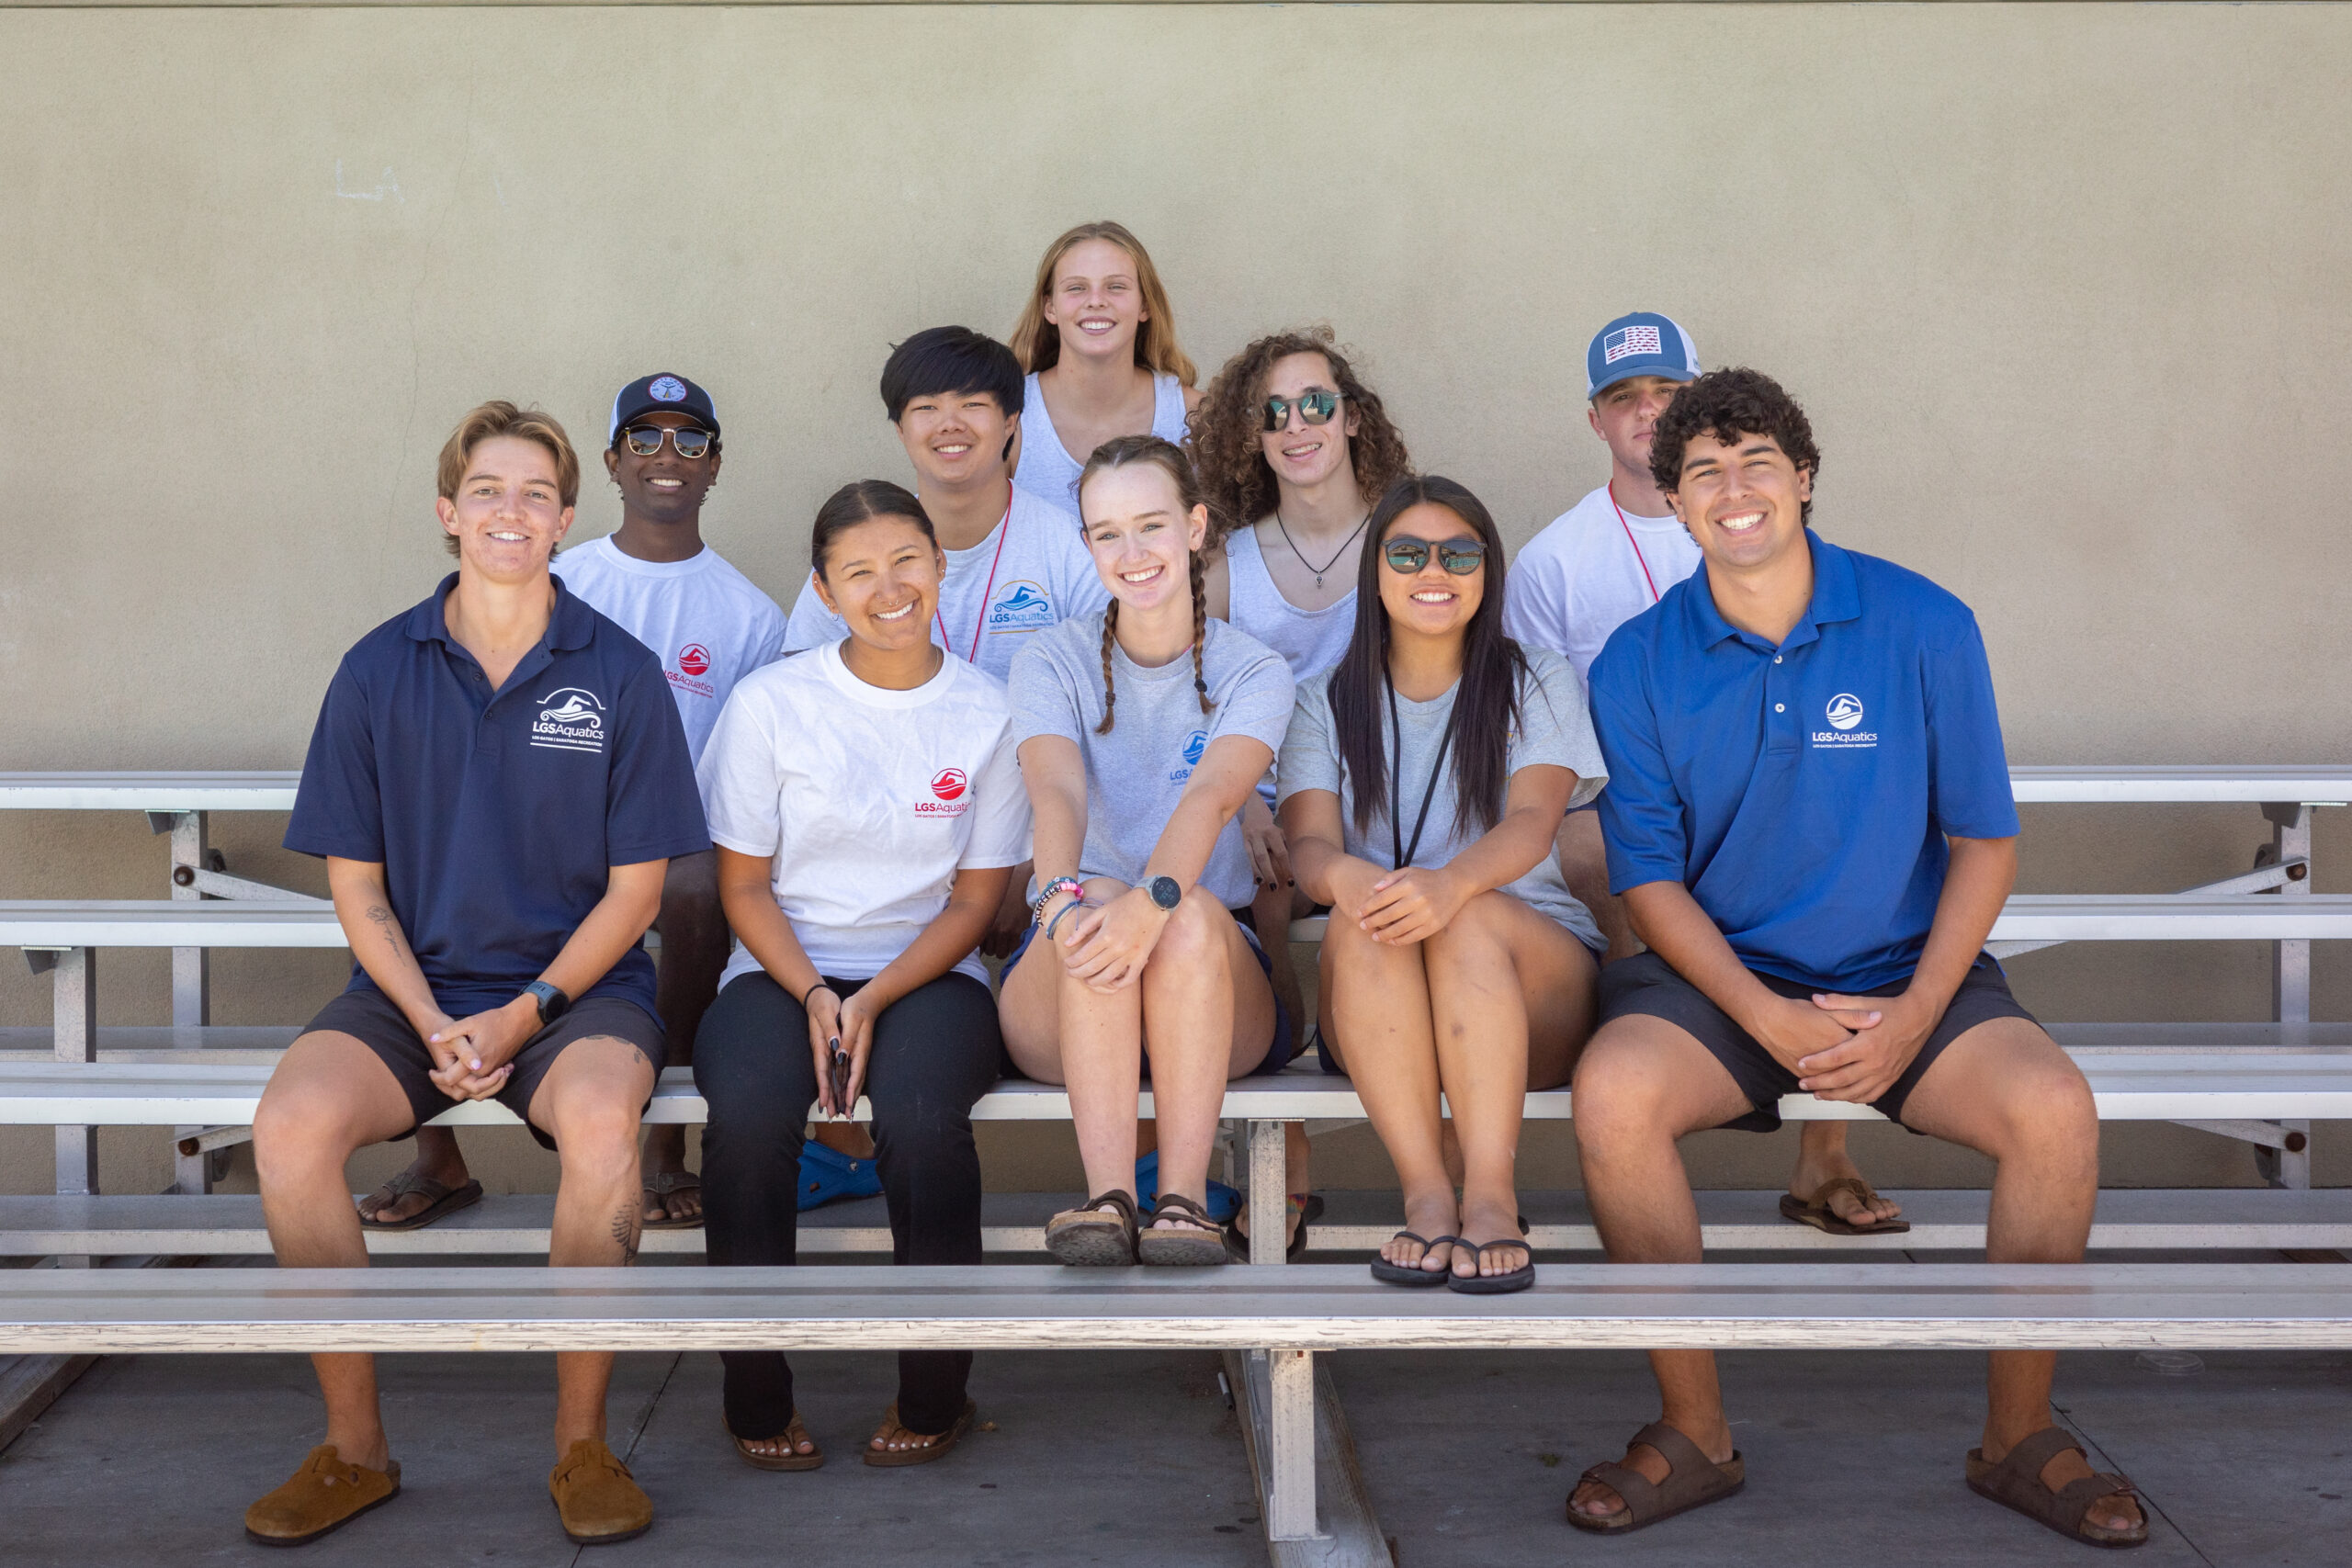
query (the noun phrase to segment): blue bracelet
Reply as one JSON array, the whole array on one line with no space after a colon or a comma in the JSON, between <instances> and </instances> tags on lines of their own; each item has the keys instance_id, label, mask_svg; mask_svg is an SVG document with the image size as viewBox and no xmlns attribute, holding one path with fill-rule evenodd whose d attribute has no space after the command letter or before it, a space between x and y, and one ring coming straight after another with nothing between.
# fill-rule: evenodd
<instances>
[{"instance_id":1,"label":"blue bracelet","mask_svg":"<svg viewBox=\"0 0 2352 1568\"><path fill-rule=\"evenodd\" d=\"M1063 907L1046 924L1043 932L1045 939L1051 942L1059 921L1074 909L1082 907L1092 907L1082 897Z\"/></svg>"}]
</instances>

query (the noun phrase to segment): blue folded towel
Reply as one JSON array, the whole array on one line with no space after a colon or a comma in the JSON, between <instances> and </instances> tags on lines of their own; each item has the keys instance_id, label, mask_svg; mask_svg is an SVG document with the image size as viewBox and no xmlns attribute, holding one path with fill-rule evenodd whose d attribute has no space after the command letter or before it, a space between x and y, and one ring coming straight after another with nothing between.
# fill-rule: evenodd
<instances>
[{"instance_id":1,"label":"blue folded towel","mask_svg":"<svg viewBox=\"0 0 2352 1568\"><path fill-rule=\"evenodd\" d=\"M1205 1205L1212 1218L1220 1224L1230 1224L1238 1213L1241 1205L1241 1193L1232 1187L1212 1179L1207 1183ZM1158 1152L1154 1151L1139 1158L1136 1167L1136 1197L1139 1210L1148 1213L1155 1207L1159 1165Z\"/></svg>"},{"instance_id":2,"label":"blue folded towel","mask_svg":"<svg viewBox=\"0 0 2352 1568\"><path fill-rule=\"evenodd\" d=\"M877 1170L872 1159L853 1159L811 1137L804 1143L800 1157L800 1183L797 1208L805 1212L837 1201L878 1195L883 1190Z\"/></svg>"}]
</instances>

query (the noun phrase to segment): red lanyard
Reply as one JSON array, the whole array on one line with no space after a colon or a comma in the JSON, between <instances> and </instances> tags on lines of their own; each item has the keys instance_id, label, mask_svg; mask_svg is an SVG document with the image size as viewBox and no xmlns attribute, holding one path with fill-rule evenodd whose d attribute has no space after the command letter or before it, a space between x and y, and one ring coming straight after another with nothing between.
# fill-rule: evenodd
<instances>
[{"instance_id":1,"label":"red lanyard","mask_svg":"<svg viewBox=\"0 0 2352 1568\"><path fill-rule=\"evenodd\" d=\"M980 609L976 620L970 649L965 660L969 663L977 663L977 651L984 626L986 613L1006 540L1009 536L1012 504L1009 499L1007 511L998 528L999 543L993 557L988 581L980 597ZM954 649L940 614L935 608L934 617L942 646L952 654Z\"/></svg>"},{"instance_id":2,"label":"red lanyard","mask_svg":"<svg viewBox=\"0 0 2352 1568\"><path fill-rule=\"evenodd\" d=\"M1620 506L1614 501L1612 481L1607 488L1610 499L1631 547L1634 552L1654 603L1657 603L1660 597L1640 547Z\"/></svg>"}]
</instances>

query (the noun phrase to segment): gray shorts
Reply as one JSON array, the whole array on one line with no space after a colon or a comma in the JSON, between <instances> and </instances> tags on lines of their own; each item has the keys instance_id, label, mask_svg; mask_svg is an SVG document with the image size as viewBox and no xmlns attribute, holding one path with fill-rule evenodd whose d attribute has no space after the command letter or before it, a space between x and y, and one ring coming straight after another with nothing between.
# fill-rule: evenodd
<instances>
[{"instance_id":1,"label":"gray shorts","mask_svg":"<svg viewBox=\"0 0 2352 1568\"><path fill-rule=\"evenodd\" d=\"M1797 1076L1655 952L1646 952L1601 968L1599 989L1600 1024L1627 1015L1654 1016L1689 1032L1728 1071L1752 1106L1750 1112L1723 1124L1733 1129L1772 1133L1781 1125L1777 1103L1783 1095L1797 1092ZM1910 1066L1871 1107L1899 1124L1906 1099L1945 1048L1968 1029L1995 1018L2014 1017L2039 1023L2013 997L1999 965L1989 954L1980 953ZM1807 998L1819 988L1750 971L1764 985L1783 997ZM1905 982L1847 995L1886 997L1899 994L1909 985Z\"/></svg>"},{"instance_id":2,"label":"gray shorts","mask_svg":"<svg viewBox=\"0 0 2352 1568\"><path fill-rule=\"evenodd\" d=\"M658 1069L666 1058L666 1037L661 1024L638 1005L617 998L591 996L572 1007L559 1020L532 1035L512 1058L513 1073L493 1098L522 1120L543 1148L556 1149L555 1140L529 1121L528 1108L540 1083L566 1047L583 1037L616 1035L638 1047ZM307 1026L305 1032L329 1031L350 1034L363 1043L392 1071L412 1108L415 1123L394 1139L411 1137L418 1125L458 1104L429 1077L436 1065L428 1046L395 1004L381 992L369 988L348 990L330 1001Z\"/></svg>"}]
</instances>

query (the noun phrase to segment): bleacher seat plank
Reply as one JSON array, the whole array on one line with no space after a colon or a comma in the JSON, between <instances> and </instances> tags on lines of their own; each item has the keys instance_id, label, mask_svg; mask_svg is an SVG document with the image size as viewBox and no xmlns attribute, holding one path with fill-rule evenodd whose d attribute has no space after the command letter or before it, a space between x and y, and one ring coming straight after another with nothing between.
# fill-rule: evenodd
<instances>
[{"instance_id":1,"label":"bleacher seat plank","mask_svg":"<svg viewBox=\"0 0 2352 1568\"><path fill-rule=\"evenodd\" d=\"M265 771L35 773L0 773L0 809L71 810L119 810L164 812L225 810L292 810L300 773L289 770Z\"/></svg>"},{"instance_id":2,"label":"bleacher seat plank","mask_svg":"<svg viewBox=\"0 0 2352 1568\"><path fill-rule=\"evenodd\" d=\"M2255 766L2156 764L2126 766L2022 765L2010 768L2013 795L2019 803L2287 803L2339 804L2352 800L2352 769L2339 766ZM299 773L285 771L0 773L0 809L179 811L200 810L291 810Z\"/></svg>"},{"instance_id":3,"label":"bleacher seat plank","mask_svg":"<svg viewBox=\"0 0 2352 1568\"><path fill-rule=\"evenodd\" d=\"M1393 1289L1371 1280L1360 1264L1116 1270L1025 1266L903 1269L885 1267L564 1269L479 1267L346 1270L187 1270L28 1269L0 1271L0 1354L469 1350L494 1351L954 1348L1337 1349L1741 1348L2352 1348L2352 1269L2323 1264L2267 1267L2252 1291L2244 1266L2202 1264L1975 1265L1810 1263L1662 1265L1547 1264L1532 1290L1499 1298Z\"/></svg>"},{"instance_id":4,"label":"bleacher seat plank","mask_svg":"<svg viewBox=\"0 0 2352 1568\"><path fill-rule=\"evenodd\" d=\"M2352 1119L2352 1055L2312 1052L2235 1055L2210 1066L2194 1056L2174 1053L2099 1052L2080 1058L2104 1121L2259 1118ZM0 1124L164 1125L249 1123L271 1069L266 1063L239 1066L12 1061L0 1064ZM1290 1070L1229 1084L1220 1115L1241 1120L1361 1119L1363 1112L1347 1079L1295 1064ZM975 1107L976 1121L1069 1121L1068 1092L1057 1086L1009 1080L1001 1083ZM645 1118L650 1122L701 1124L707 1111L686 1068L665 1070ZM1790 1120L1881 1120L1868 1107L1793 1095L1781 1100L1781 1114ZM494 1100L457 1104L434 1121L440 1125L513 1125L517 1118ZM1524 1112L1530 1120L1566 1120L1572 1114L1568 1089L1531 1092ZM1148 1089L1140 1113L1155 1114Z\"/></svg>"},{"instance_id":5,"label":"bleacher seat plank","mask_svg":"<svg viewBox=\"0 0 2352 1568\"><path fill-rule=\"evenodd\" d=\"M267 1256L270 1248L258 1196L170 1194L155 1196L0 1196L0 1256ZM2096 1250L2267 1250L2352 1248L2352 1189L2247 1189L2103 1190L2089 1245ZM1910 1233L1836 1239L1782 1218L1772 1190L1724 1190L1696 1193L1705 1246L1716 1251L1828 1253L1981 1250L1990 1195L1980 1190L1926 1190L1888 1193L1905 1207ZM424 1230L368 1234L374 1255L469 1257L544 1255L555 1204L551 1194L492 1195ZM1326 1213L1309 1228L1313 1249L1369 1254L1403 1224L1394 1191L1328 1191ZM891 1244L884 1201L877 1197L837 1202L799 1215L798 1247L808 1256L888 1253ZM1046 1220L1081 1200L1078 1193L989 1193L983 1199L982 1246L992 1253L1039 1253ZM1598 1252L1600 1245L1579 1191L1531 1191L1520 1195L1533 1246L1543 1250ZM652 1230L642 1235L646 1256L701 1256L705 1243L700 1230Z\"/></svg>"},{"instance_id":6,"label":"bleacher seat plank","mask_svg":"<svg viewBox=\"0 0 2352 1568\"><path fill-rule=\"evenodd\" d=\"M2013 796L2019 804L2068 803L2090 804L2278 803L2339 805L2352 801L2352 766L2254 766L2165 764L2103 767L2060 765L2013 766L2010 770Z\"/></svg>"}]
</instances>

